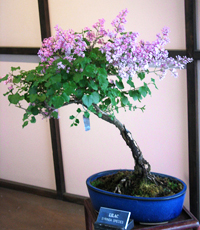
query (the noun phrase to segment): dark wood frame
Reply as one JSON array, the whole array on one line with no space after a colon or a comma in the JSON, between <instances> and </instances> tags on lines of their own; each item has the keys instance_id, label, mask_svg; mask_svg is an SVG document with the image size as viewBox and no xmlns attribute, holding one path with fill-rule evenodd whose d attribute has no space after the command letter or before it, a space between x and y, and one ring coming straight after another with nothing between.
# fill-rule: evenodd
<instances>
[{"instance_id":1,"label":"dark wood frame","mask_svg":"<svg viewBox=\"0 0 200 230\"><path fill-rule=\"evenodd\" d=\"M200 212L199 201L200 197L199 190L199 177L200 179L199 172L199 133L198 96L198 86L197 65L197 61L200 60L200 51L197 50L196 23L196 0L185 0L185 14L186 36L186 51L187 55L194 58L194 62L187 66L187 79L188 101L188 127L189 149L189 174L190 196L190 208L192 213L200 220Z\"/></svg>"},{"instance_id":2,"label":"dark wood frame","mask_svg":"<svg viewBox=\"0 0 200 230\"><path fill-rule=\"evenodd\" d=\"M200 52L196 48L196 23L195 0L185 0L185 14L186 36L186 50L170 50L169 52L172 57L179 55L186 55L194 58L194 62L187 67L187 76L188 98L188 124L189 146L189 167L190 189L190 208L192 213L200 220L199 199L199 141L198 118L198 99L197 76L197 60L200 60ZM56 196L54 191L46 190L45 189L47 196L56 197L60 199L83 204L83 197L67 194L65 190L65 184L61 144L59 126L59 121L51 119L50 121L50 125L54 164L56 183ZM40 18L41 38L50 37L51 33L49 15L48 0L38 0L39 14ZM36 55L39 48L5 47L0 47L0 54L13 54L32 55ZM46 194L44 193L42 188L37 188L33 186L28 186L17 183L12 183L4 180L0 180L0 186L9 187L15 189L19 189L25 188L26 191L36 193L42 195Z\"/></svg>"},{"instance_id":3,"label":"dark wood frame","mask_svg":"<svg viewBox=\"0 0 200 230\"><path fill-rule=\"evenodd\" d=\"M62 152L60 135L59 124L59 120L54 119L50 119L50 125L51 137L53 153L54 165L56 184L57 192L57 196L59 199L63 199L63 195L66 191L65 190L65 184L64 171L62 157ZM42 40L47 37L50 37L51 35L50 22L49 15L48 0L38 0L38 4L39 10L40 20L41 38Z\"/></svg>"}]
</instances>

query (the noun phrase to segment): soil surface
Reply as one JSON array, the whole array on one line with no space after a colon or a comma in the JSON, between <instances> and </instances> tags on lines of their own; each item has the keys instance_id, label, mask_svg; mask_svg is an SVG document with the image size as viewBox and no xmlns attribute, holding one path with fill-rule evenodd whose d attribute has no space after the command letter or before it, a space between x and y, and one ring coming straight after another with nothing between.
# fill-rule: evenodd
<instances>
[{"instance_id":1,"label":"soil surface","mask_svg":"<svg viewBox=\"0 0 200 230\"><path fill-rule=\"evenodd\" d=\"M122 194L127 195L142 197L159 197L170 196L180 192L183 188L183 184L176 180L172 180L167 177L162 177L156 176L158 175L153 176L153 180L150 180L146 178L141 178L136 175L135 175L133 171L119 171L118 173L101 177L95 180L91 183L93 186L106 191Z\"/></svg>"}]
</instances>

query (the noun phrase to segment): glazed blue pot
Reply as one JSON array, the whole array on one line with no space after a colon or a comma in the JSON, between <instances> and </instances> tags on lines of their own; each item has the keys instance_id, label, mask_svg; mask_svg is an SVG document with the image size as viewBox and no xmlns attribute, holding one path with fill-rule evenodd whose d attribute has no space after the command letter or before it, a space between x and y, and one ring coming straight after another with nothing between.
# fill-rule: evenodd
<instances>
[{"instance_id":1,"label":"glazed blue pot","mask_svg":"<svg viewBox=\"0 0 200 230\"><path fill-rule=\"evenodd\" d=\"M182 181L174 177L162 174L152 173L152 174L161 176L162 177L166 177L177 180L183 184L183 190L175 195L164 197L149 198L132 196L113 193L99 189L91 185L91 182L100 177L117 173L119 171L128 171L126 170L110 170L95 174L89 177L86 182L91 201L93 206L95 210L99 211L100 207L105 207L110 208L127 211L131 211L131 219L134 219L135 222L137 222L149 224L167 222L179 216L182 210L186 191L187 185Z\"/></svg>"}]
</instances>

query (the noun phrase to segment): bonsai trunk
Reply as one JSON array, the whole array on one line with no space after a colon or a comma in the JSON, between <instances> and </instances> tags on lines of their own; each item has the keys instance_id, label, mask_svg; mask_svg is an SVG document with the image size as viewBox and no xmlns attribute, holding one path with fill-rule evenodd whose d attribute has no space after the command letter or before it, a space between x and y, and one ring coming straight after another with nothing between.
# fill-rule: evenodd
<instances>
[{"instance_id":1,"label":"bonsai trunk","mask_svg":"<svg viewBox=\"0 0 200 230\"><path fill-rule=\"evenodd\" d=\"M100 109L96 104L93 104L94 107L96 111L94 114L98 116L97 114L100 113L102 114L101 119L110 123L116 126L119 130L122 137L130 149L135 162L134 173L141 177L149 178L150 180L154 180L154 179L150 173L151 167L149 163L144 159L141 151L135 140L132 137L132 135L118 119L114 117L114 119L110 119L112 118L106 113L101 110Z\"/></svg>"}]
</instances>

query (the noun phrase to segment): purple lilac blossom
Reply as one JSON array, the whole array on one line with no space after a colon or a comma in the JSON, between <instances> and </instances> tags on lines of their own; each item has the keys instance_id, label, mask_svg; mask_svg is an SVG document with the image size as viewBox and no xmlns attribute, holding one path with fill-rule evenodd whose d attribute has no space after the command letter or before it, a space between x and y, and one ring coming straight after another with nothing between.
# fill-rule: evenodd
<instances>
[{"instance_id":1,"label":"purple lilac blossom","mask_svg":"<svg viewBox=\"0 0 200 230\"><path fill-rule=\"evenodd\" d=\"M150 42L141 40L137 42L139 35L137 32L125 32L124 24L126 23L126 18L128 11L127 9L121 11L111 24L114 28L113 32L109 30L106 31L104 27L105 19L100 19L92 26L95 31L91 30L89 27L85 27L84 32L80 33L76 33L72 30L64 31L57 26L55 27L56 31L55 37L44 39L42 46L37 55L41 58L41 62L47 62L50 66L58 57L58 55L72 63L75 61L75 55L84 58L85 56L85 51L90 50L97 44L101 45L98 50L105 54L107 62L107 68L112 65L117 71L119 77L127 79L140 72L144 72L148 69L152 67L154 68L154 72L162 79L166 75L166 71L170 70L173 76L177 77L176 69L180 69L184 68L186 64L193 60L190 58L177 56L176 59L169 57L168 51L163 48L169 41L169 28L164 27L159 34L156 35L156 41ZM63 69L66 67L62 63L58 63L58 67ZM87 45L84 39L84 35L91 45ZM70 69L68 66L65 72L70 73Z\"/></svg>"},{"instance_id":2,"label":"purple lilac blossom","mask_svg":"<svg viewBox=\"0 0 200 230\"><path fill-rule=\"evenodd\" d=\"M67 67L61 63L63 62L60 62L58 63L57 64L58 69L65 69Z\"/></svg>"}]
</instances>

